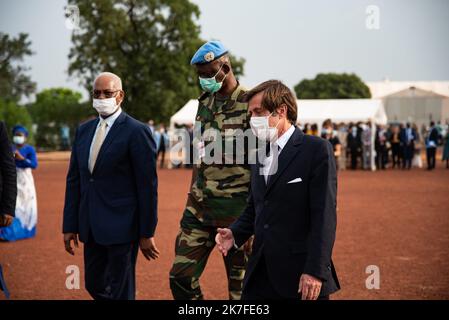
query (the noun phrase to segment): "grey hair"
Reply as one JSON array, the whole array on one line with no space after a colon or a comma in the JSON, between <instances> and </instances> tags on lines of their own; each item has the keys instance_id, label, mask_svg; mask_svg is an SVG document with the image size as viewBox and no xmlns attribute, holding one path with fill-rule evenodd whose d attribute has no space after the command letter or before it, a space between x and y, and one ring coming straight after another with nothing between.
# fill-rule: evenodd
<instances>
[{"instance_id":1,"label":"grey hair","mask_svg":"<svg viewBox=\"0 0 449 320\"><path fill-rule=\"evenodd\" d=\"M105 76L111 77L117 87L117 89L122 90L122 82L120 78L116 74L109 72L102 72L95 78L94 83L95 85L95 83L100 77Z\"/></svg>"}]
</instances>

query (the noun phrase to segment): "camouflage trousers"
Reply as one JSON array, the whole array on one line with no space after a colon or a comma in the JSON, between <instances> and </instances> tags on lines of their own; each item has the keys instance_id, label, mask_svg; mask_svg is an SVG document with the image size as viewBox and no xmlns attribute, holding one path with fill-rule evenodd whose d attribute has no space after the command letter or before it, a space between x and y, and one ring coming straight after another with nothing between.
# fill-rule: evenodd
<instances>
[{"instance_id":1,"label":"camouflage trousers","mask_svg":"<svg viewBox=\"0 0 449 320\"><path fill-rule=\"evenodd\" d=\"M176 238L175 249L175 259L170 274L170 287L175 300L200 300L204 298L200 288L199 279L204 270L211 252L215 246L216 228L203 226L187 227L182 226ZM241 296L243 282L248 256L242 248L231 252L225 257L223 257L228 281L229 300L240 300Z\"/></svg>"}]
</instances>

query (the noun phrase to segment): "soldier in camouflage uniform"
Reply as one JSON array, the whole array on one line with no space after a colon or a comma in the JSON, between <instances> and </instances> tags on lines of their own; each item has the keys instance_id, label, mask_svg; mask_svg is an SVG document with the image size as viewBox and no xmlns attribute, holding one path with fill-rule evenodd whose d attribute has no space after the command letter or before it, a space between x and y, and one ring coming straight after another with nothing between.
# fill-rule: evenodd
<instances>
[{"instance_id":1,"label":"soldier in camouflage uniform","mask_svg":"<svg viewBox=\"0 0 449 320\"><path fill-rule=\"evenodd\" d=\"M231 157L223 151L218 157L222 160L207 165L202 159L193 167L192 182L185 209L181 222L181 227L175 242L175 259L170 274L170 286L174 299L204 299L199 284L199 279L206 265L209 256L215 245L216 228L221 227L227 227L242 213L246 205L250 176L249 164L245 163L237 163L236 157ZM218 140L225 151L225 143L234 143L234 153L236 153L236 140L234 133L237 128L243 131L249 128L248 105L241 100L245 90L238 82L233 73L227 51L219 41L212 41L203 45L192 58L191 64L195 65L200 79L200 84L205 91L199 98L199 106L196 118L196 130L201 129L201 141L194 139L194 148L201 144L203 149L207 149L208 144ZM248 254L244 248L239 248L224 258L228 281L229 299L240 299ZM211 132L219 135L208 137L207 133ZM245 157L248 152L244 149Z\"/></svg>"}]
</instances>

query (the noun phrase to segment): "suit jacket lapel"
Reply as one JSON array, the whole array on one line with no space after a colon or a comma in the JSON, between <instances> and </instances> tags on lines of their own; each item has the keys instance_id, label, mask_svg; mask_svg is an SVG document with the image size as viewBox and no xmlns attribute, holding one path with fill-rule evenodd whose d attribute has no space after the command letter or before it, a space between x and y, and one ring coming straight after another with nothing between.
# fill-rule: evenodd
<instances>
[{"instance_id":1,"label":"suit jacket lapel","mask_svg":"<svg viewBox=\"0 0 449 320\"><path fill-rule=\"evenodd\" d=\"M120 130L120 125L124 122L126 115L123 111L122 112L116 120L110 129L101 147L93 170L94 173L96 169L104 157L104 154L114 139L114 138Z\"/></svg>"},{"instance_id":2,"label":"suit jacket lapel","mask_svg":"<svg viewBox=\"0 0 449 320\"><path fill-rule=\"evenodd\" d=\"M266 193L268 193L274 184L296 155L300 149L299 146L301 145L304 135L301 130L296 127L295 126L295 130L285 146L280 153L278 159L278 167L276 173L273 175L269 176L267 185L266 189Z\"/></svg>"},{"instance_id":3,"label":"suit jacket lapel","mask_svg":"<svg viewBox=\"0 0 449 320\"><path fill-rule=\"evenodd\" d=\"M259 160L256 162L255 169L255 179L258 188L262 188L260 189L265 193L267 184L266 186L265 178L262 171L262 166Z\"/></svg>"}]
</instances>

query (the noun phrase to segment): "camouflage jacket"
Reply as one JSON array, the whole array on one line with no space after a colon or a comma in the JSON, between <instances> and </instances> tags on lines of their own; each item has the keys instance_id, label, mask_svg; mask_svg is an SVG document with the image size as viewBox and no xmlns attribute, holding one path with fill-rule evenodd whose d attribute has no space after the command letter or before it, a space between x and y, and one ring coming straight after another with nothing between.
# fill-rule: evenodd
<instances>
[{"instance_id":1,"label":"camouflage jacket","mask_svg":"<svg viewBox=\"0 0 449 320\"><path fill-rule=\"evenodd\" d=\"M196 165L197 169L197 175L189 193L187 208L203 225L217 227L230 225L245 209L250 177L250 171L246 157L248 153L246 146L240 143L237 131L242 133L249 128L248 105L241 100L245 90L240 84L228 99L221 102L217 101L214 95L205 93L199 99L199 105L196 117L195 132L201 132L200 142L196 136L193 141L195 148L201 142L205 149L213 142L222 146L222 150L214 150L210 153L216 161L206 164L203 157ZM243 154L246 160L242 162L237 160L236 154ZM232 150L228 147L232 145Z\"/></svg>"}]
</instances>

